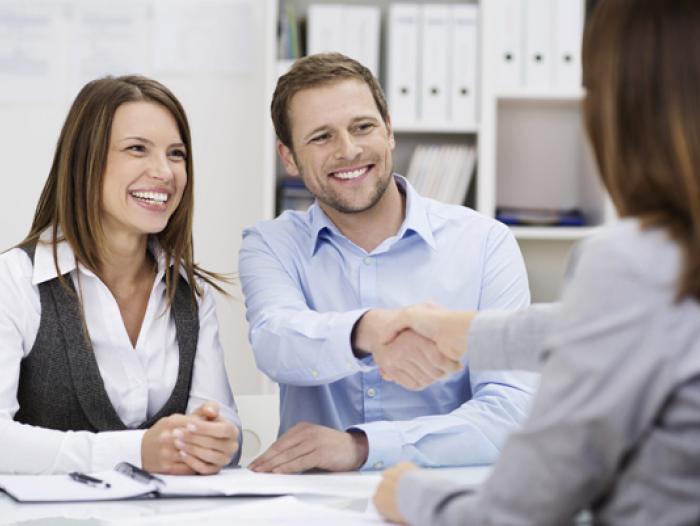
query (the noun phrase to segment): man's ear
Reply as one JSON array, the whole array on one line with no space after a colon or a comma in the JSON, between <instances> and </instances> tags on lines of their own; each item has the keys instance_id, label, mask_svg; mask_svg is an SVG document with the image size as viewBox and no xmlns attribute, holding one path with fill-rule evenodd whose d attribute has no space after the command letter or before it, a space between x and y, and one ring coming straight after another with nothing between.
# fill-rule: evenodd
<instances>
[{"instance_id":1,"label":"man's ear","mask_svg":"<svg viewBox=\"0 0 700 526\"><path fill-rule=\"evenodd\" d=\"M300 172L297 166L292 150L281 142L282 141L277 140L277 147L278 153L283 164L285 169L290 176L299 176Z\"/></svg>"}]
</instances>

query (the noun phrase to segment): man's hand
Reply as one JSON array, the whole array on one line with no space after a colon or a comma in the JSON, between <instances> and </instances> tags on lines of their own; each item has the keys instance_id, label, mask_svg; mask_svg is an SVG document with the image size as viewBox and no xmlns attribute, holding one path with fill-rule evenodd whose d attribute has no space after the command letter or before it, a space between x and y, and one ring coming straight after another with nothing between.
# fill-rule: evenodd
<instances>
[{"instance_id":1,"label":"man's hand","mask_svg":"<svg viewBox=\"0 0 700 526\"><path fill-rule=\"evenodd\" d=\"M433 341L411 330L404 330L396 335L391 334L394 340L387 344L380 344L373 352L374 361L379 367L384 379L398 383L404 387L415 390L422 389L439 379L458 370L463 366L457 361L452 360L441 353Z\"/></svg>"},{"instance_id":2,"label":"man's hand","mask_svg":"<svg viewBox=\"0 0 700 526\"><path fill-rule=\"evenodd\" d=\"M378 338L386 342L390 341L403 331L409 329L414 331L434 342L439 352L452 361L459 361L467 351L467 339L471 322L478 313L474 311L451 311L443 308L433 303L424 303L410 306L400 310L381 327Z\"/></svg>"},{"instance_id":3,"label":"man's hand","mask_svg":"<svg viewBox=\"0 0 700 526\"><path fill-rule=\"evenodd\" d=\"M218 403L209 401L200 406L190 417L194 417L186 426L177 428L172 431L173 442L181 461L191 468L194 472L201 474L211 474L219 472L221 468L229 464L238 449L238 429L231 423L220 416Z\"/></svg>"},{"instance_id":4,"label":"man's hand","mask_svg":"<svg viewBox=\"0 0 700 526\"><path fill-rule=\"evenodd\" d=\"M292 427L249 465L249 469L258 472L287 473L296 473L314 469L320 469L328 471L350 471L358 469L365 463L368 453L368 443L365 434L360 432L344 432L323 426L302 422Z\"/></svg>"},{"instance_id":5,"label":"man's hand","mask_svg":"<svg viewBox=\"0 0 700 526\"><path fill-rule=\"evenodd\" d=\"M399 523L405 523L406 519L401 514L398 509L398 490L400 481L404 474L418 468L410 462L403 462L383 472L382 480L377 489L373 498L373 502L378 512L385 518L392 522Z\"/></svg>"}]
</instances>

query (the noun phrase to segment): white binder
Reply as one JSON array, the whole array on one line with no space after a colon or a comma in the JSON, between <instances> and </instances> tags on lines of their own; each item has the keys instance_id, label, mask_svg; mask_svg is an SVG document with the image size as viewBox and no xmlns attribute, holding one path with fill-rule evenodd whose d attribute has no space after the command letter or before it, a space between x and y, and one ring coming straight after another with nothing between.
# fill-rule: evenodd
<instances>
[{"instance_id":1,"label":"white binder","mask_svg":"<svg viewBox=\"0 0 700 526\"><path fill-rule=\"evenodd\" d=\"M555 18L554 23L555 28L554 83L558 89L572 89L580 87L582 83L581 60L581 51L582 37L585 13L585 8L583 0L555 0L554 13Z\"/></svg>"},{"instance_id":2,"label":"white binder","mask_svg":"<svg viewBox=\"0 0 700 526\"><path fill-rule=\"evenodd\" d=\"M343 46L342 16L343 12L343 6L339 4L313 4L309 6L307 14L307 54L313 54L323 52L342 52Z\"/></svg>"},{"instance_id":3,"label":"white binder","mask_svg":"<svg viewBox=\"0 0 700 526\"><path fill-rule=\"evenodd\" d=\"M554 38L553 17L554 0L527 0L525 11L525 81L527 88L540 89L550 89L553 84L553 42Z\"/></svg>"},{"instance_id":4,"label":"white binder","mask_svg":"<svg viewBox=\"0 0 700 526\"><path fill-rule=\"evenodd\" d=\"M447 124L448 112L449 66L448 58L449 50L449 22L450 10L448 5L426 4L423 6L422 25L421 87L420 94L419 113L422 123L431 126L441 126Z\"/></svg>"},{"instance_id":5,"label":"white binder","mask_svg":"<svg viewBox=\"0 0 700 526\"><path fill-rule=\"evenodd\" d=\"M333 51L342 53L358 61L367 67L377 76L379 69L380 9L374 6L358 6L342 4L313 4L309 6L307 18L307 46L308 54Z\"/></svg>"},{"instance_id":6,"label":"white binder","mask_svg":"<svg viewBox=\"0 0 700 526\"><path fill-rule=\"evenodd\" d=\"M388 15L387 86L388 102L393 125L398 127L416 125L418 116L418 78L420 6L416 4L390 4Z\"/></svg>"},{"instance_id":7,"label":"white binder","mask_svg":"<svg viewBox=\"0 0 700 526\"><path fill-rule=\"evenodd\" d=\"M450 124L457 126L471 126L476 124L477 95L478 47L478 6L474 4L467 5L455 5L451 7L451 17L450 73L449 120Z\"/></svg>"},{"instance_id":8,"label":"white binder","mask_svg":"<svg viewBox=\"0 0 700 526\"><path fill-rule=\"evenodd\" d=\"M496 56L492 58L496 63L496 73L497 85L500 91L519 88L524 84L524 67L523 16L525 0L488 0L489 7L493 9L493 15L495 22Z\"/></svg>"},{"instance_id":9,"label":"white binder","mask_svg":"<svg viewBox=\"0 0 700 526\"><path fill-rule=\"evenodd\" d=\"M378 77L379 69L380 16L381 16L380 8L375 6L360 6L344 5L341 13L342 37L342 52L348 56L358 61L371 70L375 77Z\"/></svg>"}]
</instances>

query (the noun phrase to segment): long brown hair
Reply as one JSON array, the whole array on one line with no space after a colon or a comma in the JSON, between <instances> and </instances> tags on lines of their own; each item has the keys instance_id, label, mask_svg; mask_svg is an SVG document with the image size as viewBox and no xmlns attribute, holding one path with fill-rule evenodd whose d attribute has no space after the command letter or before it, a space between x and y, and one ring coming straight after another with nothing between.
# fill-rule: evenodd
<instances>
[{"instance_id":1,"label":"long brown hair","mask_svg":"<svg viewBox=\"0 0 700 526\"><path fill-rule=\"evenodd\" d=\"M51 228L54 262L59 278L63 279L58 264L57 243L63 240L69 244L80 264L98 274L107 246L101 218L103 181L110 141L112 122L117 108L125 102L146 101L157 103L169 111L175 119L187 153L186 162L187 183L180 202L164 230L155 235L166 255L165 281L169 302L174 298L180 270L184 268L194 296L203 294L194 276L204 280L217 290L224 291L214 280L227 281L223 276L204 270L194 263L192 235L193 207L193 162L190 129L184 109L173 93L157 81L140 76L123 76L118 78L108 77L90 82L83 87L70 108L59 137L50 172L40 197L30 231L20 245L37 243L43 230Z\"/></svg>"},{"instance_id":2,"label":"long brown hair","mask_svg":"<svg viewBox=\"0 0 700 526\"><path fill-rule=\"evenodd\" d=\"M620 215L639 217L645 226L665 227L684 252L684 261L677 299L690 296L700 300L700 102L700 0L600 0L594 9L584 34L583 55L584 82L587 92L584 104L584 116L603 181Z\"/></svg>"}]
</instances>

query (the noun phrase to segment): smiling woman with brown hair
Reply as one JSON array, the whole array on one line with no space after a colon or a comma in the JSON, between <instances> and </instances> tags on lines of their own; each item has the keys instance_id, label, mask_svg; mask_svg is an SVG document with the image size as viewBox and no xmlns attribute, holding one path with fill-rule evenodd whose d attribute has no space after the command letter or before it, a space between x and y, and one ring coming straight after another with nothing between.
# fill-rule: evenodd
<instances>
[{"instance_id":1,"label":"smiling woman with brown hair","mask_svg":"<svg viewBox=\"0 0 700 526\"><path fill-rule=\"evenodd\" d=\"M559 525L571 523L578 512L589 507L595 524L664 525L697 524L700 519L700 211L700 41L700 3L696 0L599 0L585 31L583 61L586 94L584 116L603 181L623 219L582 244L574 257L573 273L559 306L538 306L515 313L451 313L418 306L408 313L406 326L439 339L450 333L452 342L437 343L454 358L468 359L471 368L505 367L538 368L540 359L547 360L533 410L522 430L511 435L489 479L476 491L436 484L410 465L389 470L374 499L380 513L393 520L425 525Z\"/></svg>"},{"instance_id":2,"label":"smiling woman with brown hair","mask_svg":"<svg viewBox=\"0 0 700 526\"><path fill-rule=\"evenodd\" d=\"M165 473L214 473L238 456L240 424L224 370L212 291L219 276L199 268L194 262L192 244L193 186L192 149L188 122L181 104L166 87L149 78L129 76L92 81L81 90L68 113L29 234L18 246L0 255L0 439L0 472L41 473L111 469L117 462L126 460L150 470Z\"/></svg>"}]
</instances>

